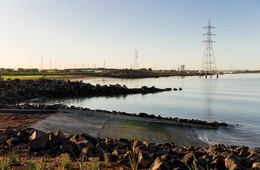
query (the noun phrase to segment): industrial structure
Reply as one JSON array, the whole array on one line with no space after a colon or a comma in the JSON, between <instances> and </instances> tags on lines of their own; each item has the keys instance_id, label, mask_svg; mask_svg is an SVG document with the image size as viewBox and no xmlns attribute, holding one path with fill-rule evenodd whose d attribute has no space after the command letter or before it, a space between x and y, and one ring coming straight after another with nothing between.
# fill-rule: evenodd
<instances>
[{"instance_id":1,"label":"industrial structure","mask_svg":"<svg viewBox=\"0 0 260 170\"><path fill-rule=\"evenodd\" d=\"M208 31L204 34L203 35L205 36L205 40L201 42L205 43L205 47L203 59L201 68L200 72L200 76L203 75L205 75L205 79L208 76L213 77L211 76L217 74L217 69L214 54L213 47L212 43L216 42L212 40L212 36L216 35L212 33L211 30L215 28L211 24L209 19L209 22L207 26L202 28L208 29L206 30ZM218 79L218 74L217 77Z\"/></svg>"},{"instance_id":2,"label":"industrial structure","mask_svg":"<svg viewBox=\"0 0 260 170\"><path fill-rule=\"evenodd\" d=\"M135 57L133 69L139 69L138 60L138 52L139 51L135 50L135 55L134 59Z\"/></svg>"}]
</instances>

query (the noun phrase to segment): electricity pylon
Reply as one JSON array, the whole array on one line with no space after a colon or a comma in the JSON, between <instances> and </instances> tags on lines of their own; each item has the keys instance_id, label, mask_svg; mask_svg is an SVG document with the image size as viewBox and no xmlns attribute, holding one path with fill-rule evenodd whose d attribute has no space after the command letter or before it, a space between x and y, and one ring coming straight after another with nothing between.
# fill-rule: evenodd
<instances>
[{"instance_id":1,"label":"electricity pylon","mask_svg":"<svg viewBox=\"0 0 260 170\"><path fill-rule=\"evenodd\" d=\"M135 50L135 57L134 64L133 68L135 69L139 69L138 60L138 52L139 51Z\"/></svg>"},{"instance_id":2,"label":"electricity pylon","mask_svg":"<svg viewBox=\"0 0 260 170\"><path fill-rule=\"evenodd\" d=\"M205 74L206 79L207 77L207 75L213 76L211 75L216 74L217 70L216 65L214 54L213 47L212 43L215 43L215 41L213 41L211 37L215 35L210 31L215 28L211 24L209 19L209 22L207 26L202 28L206 28L207 30L207 31L204 35L206 39L203 41L201 42L205 43L205 47L203 60L201 68L200 75L203 74Z\"/></svg>"}]
</instances>

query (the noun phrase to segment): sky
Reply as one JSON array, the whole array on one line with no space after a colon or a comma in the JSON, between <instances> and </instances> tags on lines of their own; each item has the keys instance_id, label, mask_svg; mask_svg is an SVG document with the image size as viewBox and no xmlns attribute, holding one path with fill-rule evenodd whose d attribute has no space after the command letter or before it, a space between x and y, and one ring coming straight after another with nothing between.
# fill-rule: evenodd
<instances>
[{"instance_id":1,"label":"sky","mask_svg":"<svg viewBox=\"0 0 260 170\"><path fill-rule=\"evenodd\" d=\"M208 31L202 28L208 25L209 20L214 27L212 31L215 35L212 39L216 41L213 45L217 70L241 69L260 70L260 0L159 0L0 0L0 68L25 68L62 69L79 67L132 68L135 60L135 50L138 50L138 62L139 68L165 69L177 69L179 65L185 65L186 69L193 70L200 70L206 45L201 42L206 38L202 35Z\"/></svg>"}]
</instances>

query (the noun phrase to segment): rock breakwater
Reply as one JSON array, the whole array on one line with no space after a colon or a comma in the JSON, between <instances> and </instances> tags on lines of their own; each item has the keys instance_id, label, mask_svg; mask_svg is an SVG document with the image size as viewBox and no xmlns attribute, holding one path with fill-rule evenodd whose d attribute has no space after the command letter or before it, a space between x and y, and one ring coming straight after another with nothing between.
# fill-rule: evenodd
<instances>
[{"instance_id":1,"label":"rock breakwater","mask_svg":"<svg viewBox=\"0 0 260 170\"><path fill-rule=\"evenodd\" d=\"M118 85L120 84L112 85L104 85L96 84L98 85L93 85L89 83L84 83L81 81L72 82L69 80L53 80L41 78L36 80L21 80L17 79L13 80L8 79L7 81L0 81L0 104L13 104L32 99L43 97L64 97L97 96L107 96L116 95L141 94L154 93L167 91L171 91L173 88L167 88L163 89L157 88L153 86L149 87L144 86L140 88L128 88L124 85Z\"/></svg>"},{"instance_id":2,"label":"rock breakwater","mask_svg":"<svg viewBox=\"0 0 260 170\"><path fill-rule=\"evenodd\" d=\"M63 153L67 153L76 161L88 161L93 160L104 161L105 157L109 157L109 160L118 164L129 166L130 164L129 155L132 154L137 155L132 159L138 163L138 167L141 169L150 169L154 170L165 169L188 169L188 167L200 167L200 169L214 169L218 170L227 169L255 169L259 168L260 156L260 148L250 148L243 146L226 146L222 144L214 145L207 147L179 146L172 143L159 144L126 139L122 138L114 140L109 138L95 138L85 133L77 134L64 134L60 131L46 133L32 128L20 129L6 128L8 129L0 130L0 148L6 150L13 150L20 151L25 154L32 154L38 156L45 156L56 157Z\"/></svg>"}]
</instances>

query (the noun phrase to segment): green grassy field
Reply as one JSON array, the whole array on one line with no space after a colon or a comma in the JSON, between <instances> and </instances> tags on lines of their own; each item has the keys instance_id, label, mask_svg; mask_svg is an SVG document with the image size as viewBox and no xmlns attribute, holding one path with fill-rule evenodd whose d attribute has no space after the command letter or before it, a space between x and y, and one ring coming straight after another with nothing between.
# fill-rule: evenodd
<instances>
[{"instance_id":1,"label":"green grassy field","mask_svg":"<svg viewBox=\"0 0 260 170\"><path fill-rule=\"evenodd\" d=\"M3 76L1 77L5 79L3 80L6 80L10 78L11 80L18 79L23 80L36 79L42 78L44 77L42 76L44 75L17 75L13 76ZM61 78L65 76L59 75L47 75L43 78L50 78L51 79L57 78Z\"/></svg>"}]
</instances>

